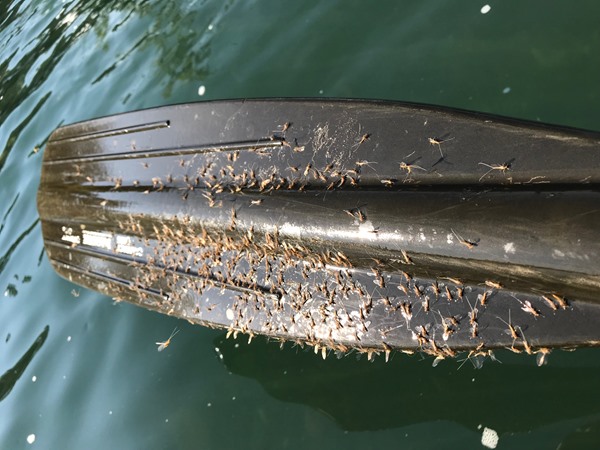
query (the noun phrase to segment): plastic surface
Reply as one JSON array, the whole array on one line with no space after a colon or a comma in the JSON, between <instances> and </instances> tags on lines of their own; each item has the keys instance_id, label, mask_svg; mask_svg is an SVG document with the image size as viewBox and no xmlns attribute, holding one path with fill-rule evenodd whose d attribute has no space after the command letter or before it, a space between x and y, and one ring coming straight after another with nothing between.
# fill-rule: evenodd
<instances>
[{"instance_id":1,"label":"plastic surface","mask_svg":"<svg viewBox=\"0 0 600 450\"><path fill-rule=\"evenodd\" d=\"M133 112L58 128L52 135L46 149L38 201L46 248L56 270L68 279L116 297L196 323L311 344L317 349L356 350L369 353L394 349L419 350L444 358L466 349L483 356L492 348L505 347L545 355L550 346L598 345L600 341L600 138L599 134L416 105L381 102L313 100L254 100L194 103Z\"/></svg>"}]
</instances>

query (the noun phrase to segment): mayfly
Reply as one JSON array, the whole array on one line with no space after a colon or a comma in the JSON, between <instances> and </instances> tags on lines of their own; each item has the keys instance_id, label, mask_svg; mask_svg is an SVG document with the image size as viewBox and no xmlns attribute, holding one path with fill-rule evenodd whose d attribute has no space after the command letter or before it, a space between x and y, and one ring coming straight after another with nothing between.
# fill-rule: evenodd
<instances>
[{"instance_id":1,"label":"mayfly","mask_svg":"<svg viewBox=\"0 0 600 450\"><path fill-rule=\"evenodd\" d=\"M441 155L443 159L444 157L444 155L441 148L441 143L455 139L454 138L454 137L446 139L438 138L433 138L429 137L428 139L429 143L433 146L437 145Z\"/></svg>"},{"instance_id":2,"label":"mayfly","mask_svg":"<svg viewBox=\"0 0 600 450\"><path fill-rule=\"evenodd\" d=\"M549 348L539 348L535 353L537 354L536 359L536 364L541 367L547 363L547 358L551 351Z\"/></svg>"},{"instance_id":3,"label":"mayfly","mask_svg":"<svg viewBox=\"0 0 600 450\"><path fill-rule=\"evenodd\" d=\"M166 341L162 342L156 342L156 346L157 344L158 346L157 350L160 352L162 351L170 345L172 338L181 330L179 330L175 327L169 338Z\"/></svg>"},{"instance_id":4,"label":"mayfly","mask_svg":"<svg viewBox=\"0 0 600 450\"><path fill-rule=\"evenodd\" d=\"M427 170L417 165L411 164L407 164L406 162L402 162L400 163L399 164L399 168L402 170L406 171L407 177L411 175L415 169L426 171Z\"/></svg>"},{"instance_id":5,"label":"mayfly","mask_svg":"<svg viewBox=\"0 0 600 450\"><path fill-rule=\"evenodd\" d=\"M461 236L459 236L452 228L451 230L452 232L462 245L465 245L468 249L472 249L472 248L477 246L479 242L475 241L470 241L465 239Z\"/></svg>"},{"instance_id":6,"label":"mayfly","mask_svg":"<svg viewBox=\"0 0 600 450\"><path fill-rule=\"evenodd\" d=\"M371 136L372 135L367 133L362 135L355 145L354 148L357 148L362 144L368 140Z\"/></svg>"},{"instance_id":7,"label":"mayfly","mask_svg":"<svg viewBox=\"0 0 600 450\"><path fill-rule=\"evenodd\" d=\"M489 168L489 170L479 178L479 183L484 178L491 172L495 170L497 170L505 174L511 167L510 163L498 164L493 164L491 165L486 163L480 162L479 165L481 165L485 166Z\"/></svg>"}]
</instances>

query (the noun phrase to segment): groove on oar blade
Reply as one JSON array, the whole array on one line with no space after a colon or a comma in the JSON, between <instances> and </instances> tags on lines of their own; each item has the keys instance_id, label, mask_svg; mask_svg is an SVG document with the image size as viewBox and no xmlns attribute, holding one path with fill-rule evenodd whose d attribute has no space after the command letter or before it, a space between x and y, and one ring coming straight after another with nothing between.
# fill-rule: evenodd
<instances>
[{"instance_id":1,"label":"groove on oar blade","mask_svg":"<svg viewBox=\"0 0 600 450\"><path fill-rule=\"evenodd\" d=\"M171 123L167 120L156 122L136 125L125 127L79 134L62 138L51 138L48 143L50 144L82 142L101 138L112 137L127 134L129 135L142 132L163 128L168 128Z\"/></svg>"},{"instance_id":2,"label":"groove on oar blade","mask_svg":"<svg viewBox=\"0 0 600 450\"><path fill-rule=\"evenodd\" d=\"M173 148L143 149L137 149L124 152L89 154L83 156L60 158L44 161L44 164L53 165L64 163L88 163L102 161L129 159L136 159L169 156L180 156L209 153L224 152L230 152L238 150L261 149L277 148L282 146L281 140L259 139L258 140L239 142L233 142Z\"/></svg>"}]
</instances>

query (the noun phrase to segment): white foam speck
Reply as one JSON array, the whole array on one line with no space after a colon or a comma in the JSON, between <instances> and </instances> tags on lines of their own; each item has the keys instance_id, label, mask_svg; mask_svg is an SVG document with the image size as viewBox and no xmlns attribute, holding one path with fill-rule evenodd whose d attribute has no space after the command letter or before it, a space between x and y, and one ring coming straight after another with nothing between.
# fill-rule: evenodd
<instances>
[{"instance_id":1,"label":"white foam speck","mask_svg":"<svg viewBox=\"0 0 600 450\"><path fill-rule=\"evenodd\" d=\"M505 87L502 92L503 94L507 94L510 93L511 89L510 87Z\"/></svg>"},{"instance_id":2,"label":"white foam speck","mask_svg":"<svg viewBox=\"0 0 600 450\"><path fill-rule=\"evenodd\" d=\"M35 442L36 438L35 434L31 434L27 436L27 441L29 444L33 444Z\"/></svg>"},{"instance_id":3,"label":"white foam speck","mask_svg":"<svg viewBox=\"0 0 600 450\"><path fill-rule=\"evenodd\" d=\"M482 433L481 442L483 446L494 449L498 445L499 437L496 431L485 426Z\"/></svg>"},{"instance_id":4,"label":"white foam speck","mask_svg":"<svg viewBox=\"0 0 600 450\"><path fill-rule=\"evenodd\" d=\"M210 403L211 402L207 403L207 407L211 407L213 405Z\"/></svg>"},{"instance_id":5,"label":"white foam speck","mask_svg":"<svg viewBox=\"0 0 600 450\"><path fill-rule=\"evenodd\" d=\"M67 338L67 342L70 342L72 338L73 337L69 336Z\"/></svg>"},{"instance_id":6,"label":"white foam speck","mask_svg":"<svg viewBox=\"0 0 600 450\"><path fill-rule=\"evenodd\" d=\"M203 85L201 85L198 89L198 94L199 96L203 96L204 95L206 91L206 87Z\"/></svg>"},{"instance_id":7,"label":"white foam speck","mask_svg":"<svg viewBox=\"0 0 600 450\"><path fill-rule=\"evenodd\" d=\"M234 318L234 311L232 309L228 308L226 311L226 316L228 320L233 320Z\"/></svg>"},{"instance_id":8,"label":"white foam speck","mask_svg":"<svg viewBox=\"0 0 600 450\"><path fill-rule=\"evenodd\" d=\"M213 24L209 24L208 26L208 30L211 31L212 31L214 27Z\"/></svg>"},{"instance_id":9,"label":"white foam speck","mask_svg":"<svg viewBox=\"0 0 600 450\"><path fill-rule=\"evenodd\" d=\"M112 415L113 413L113 412L111 409L109 412L109 415Z\"/></svg>"},{"instance_id":10,"label":"white foam speck","mask_svg":"<svg viewBox=\"0 0 600 450\"><path fill-rule=\"evenodd\" d=\"M513 242L509 242L504 245L504 249L505 253L514 254L516 250L515 246Z\"/></svg>"},{"instance_id":11,"label":"white foam speck","mask_svg":"<svg viewBox=\"0 0 600 450\"><path fill-rule=\"evenodd\" d=\"M483 14L487 14L491 9L491 7L488 3L481 8L481 13Z\"/></svg>"},{"instance_id":12,"label":"white foam speck","mask_svg":"<svg viewBox=\"0 0 600 450\"><path fill-rule=\"evenodd\" d=\"M72 12L70 12L63 18L62 19L60 23L62 25L69 25L78 17L76 13Z\"/></svg>"},{"instance_id":13,"label":"white foam speck","mask_svg":"<svg viewBox=\"0 0 600 450\"><path fill-rule=\"evenodd\" d=\"M32 376L32 382L36 382L37 381L37 377L35 376L36 375Z\"/></svg>"}]
</instances>

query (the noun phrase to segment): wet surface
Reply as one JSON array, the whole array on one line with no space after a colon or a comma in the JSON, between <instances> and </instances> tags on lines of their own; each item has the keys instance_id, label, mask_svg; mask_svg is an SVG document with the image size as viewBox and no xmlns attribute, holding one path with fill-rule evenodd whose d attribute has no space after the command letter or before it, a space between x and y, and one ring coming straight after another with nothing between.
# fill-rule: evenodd
<instances>
[{"instance_id":1,"label":"wet surface","mask_svg":"<svg viewBox=\"0 0 600 450\"><path fill-rule=\"evenodd\" d=\"M503 348L537 354L541 365L552 348L597 345L600 337L594 318L599 317L600 210L595 185L600 135L439 109L381 102L321 101L247 101L188 104L115 116L61 128L52 135L47 146L38 202L49 255L61 275L112 296L203 325L227 329L229 334L261 334L312 346L317 353L357 351L369 354L384 352L387 361L393 349L424 352L442 360L469 349L469 356L492 357L491 349ZM399 154L397 146L418 148L411 153L412 162L389 163ZM489 154L511 159L499 169L481 162ZM442 141L426 137L436 129L450 130L454 136ZM485 152L474 142L489 142ZM441 150L451 140L454 147Z\"/></svg>"}]
</instances>

